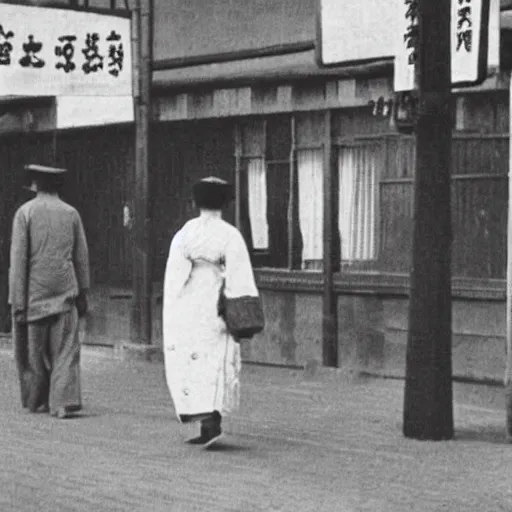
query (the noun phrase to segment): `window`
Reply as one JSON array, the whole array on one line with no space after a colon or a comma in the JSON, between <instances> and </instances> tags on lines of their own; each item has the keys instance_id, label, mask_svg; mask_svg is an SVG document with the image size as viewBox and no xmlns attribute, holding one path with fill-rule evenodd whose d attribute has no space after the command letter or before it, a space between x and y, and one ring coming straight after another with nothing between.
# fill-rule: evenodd
<instances>
[{"instance_id":1,"label":"window","mask_svg":"<svg viewBox=\"0 0 512 512\"><path fill-rule=\"evenodd\" d=\"M237 129L237 168L240 189L239 200L239 224L250 249L255 267L283 268L321 271L323 266L324 188L326 129L326 112L304 112L291 115L274 115L246 118L239 123ZM332 135L326 144L332 144L335 205L333 204L337 226L334 243L336 262L364 265L377 259L378 252L377 238L379 181L384 165L383 134L365 134L364 126L373 127L374 120L368 112L338 111L333 118Z\"/></svg>"},{"instance_id":2,"label":"window","mask_svg":"<svg viewBox=\"0 0 512 512\"><path fill-rule=\"evenodd\" d=\"M307 270L320 270L322 265L323 237L323 113L307 113L294 115L277 115L244 120L238 127L238 169L240 180L240 224L252 255L254 266L267 266L279 268L301 268Z\"/></svg>"},{"instance_id":3,"label":"window","mask_svg":"<svg viewBox=\"0 0 512 512\"><path fill-rule=\"evenodd\" d=\"M291 117L278 115L265 118L260 117L247 119L241 122L237 128L237 169L240 184L239 215L239 223L251 253L253 264L260 267L287 268L289 247L288 240L288 203L290 184Z\"/></svg>"},{"instance_id":4,"label":"window","mask_svg":"<svg viewBox=\"0 0 512 512\"><path fill-rule=\"evenodd\" d=\"M300 267L305 270L321 270L323 262L323 224L324 192L323 187L324 165L323 151L324 141L324 112L308 112L296 114L295 119L295 135L296 149L295 154L298 185L298 222L302 245Z\"/></svg>"},{"instance_id":5,"label":"window","mask_svg":"<svg viewBox=\"0 0 512 512\"><path fill-rule=\"evenodd\" d=\"M338 168L339 184L338 227L341 245L340 249L341 260L347 262L370 260L376 258L376 171L378 164L378 152L374 145L361 144L341 146L338 150Z\"/></svg>"},{"instance_id":6,"label":"window","mask_svg":"<svg viewBox=\"0 0 512 512\"><path fill-rule=\"evenodd\" d=\"M400 196L403 174L397 159L395 164L393 158L400 152L400 148L389 145L396 140L396 134L391 130L388 118L374 117L370 109L362 108L335 110L332 116L332 130L333 146L332 151L337 179L336 203L339 241L339 258L343 266L359 270L378 269L382 255L380 251L380 224L381 190L386 194L386 206L392 210L401 200ZM393 218L386 218L386 230L395 226Z\"/></svg>"},{"instance_id":7,"label":"window","mask_svg":"<svg viewBox=\"0 0 512 512\"><path fill-rule=\"evenodd\" d=\"M374 117L371 108L333 109L328 116L319 111L297 112L292 114L257 116L238 121L237 164L240 192L238 199L239 223L250 248L255 267L264 267L321 271L323 263L325 208L324 179L326 168L325 155L331 155L333 211L333 267L349 271L409 272L413 227L415 148L413 137L395 133L388 118ZM486 278L502 278L504 271L504 251L507 191L503 184L507 174L508 140L505 121L508 115L508 95L489 96L467 95L457 102L456 129L452 146L452 228L453 232L452 267L455 276ZM486 134L474 132L480 127Z\"/></svg>"},{"instance_id":8,"label":"window","mask_svg":"<svg viewBox=\"0 0 512 512\"><path fill-rule=\"evenodd\" d=\"M323 254L323 209L324 205L323 186L323 149L297 150L297 160L299 199L298 203L299 209L299 225L302 238L302 269L321 269Z\"/></svg>"},{"instance_id":9,"label":"window","mask_svg":"<svg viewBox=\"0 0 512 512\"><path fill-rule=\"evenodd\" d=\"M253 250L267 251L269 248L269 232L267 212L267 174L265 158L250 158L247 162L248 205L252 243Z\"/></svg>"}]
</instances>

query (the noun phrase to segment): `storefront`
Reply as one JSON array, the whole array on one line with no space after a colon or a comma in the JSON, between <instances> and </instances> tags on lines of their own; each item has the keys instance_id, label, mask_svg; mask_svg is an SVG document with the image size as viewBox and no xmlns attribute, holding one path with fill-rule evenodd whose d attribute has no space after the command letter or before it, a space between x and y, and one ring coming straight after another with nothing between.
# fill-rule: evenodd
<instances>
[{"instance_id":1,"label":"storefront","mask_svg":"<svg viewBox=\"0 0 512 512\"><path fill-rule=\"evenodd\" d=\"M220 89L167 93L158 100L158 133L165 127L172 145L172 164L158 171L159 178L183 175L182 195L186 196L194 178L214 172L230 175L238 187L237 204L227 217L238 224L249 244L269 323L266 333L245 346L246 360L273 364L300 365L323 360L322 309L323 291L324 177L327 171L332 174L336 227L332 244L336 291L338 365L395 375L403 374L407 326L414 167L414 137L398 134L390 117L391 79L387 77L322 78L311 85L311 79ZM502 368L505 288L508 149L508 82L503 76L495 80L491 88L454 95L454 129L452 193L453 217L454 365L456 374L499 377ZM154 216L158 261L154 270L160 279L173 229ZM181 145L171 133L185 133L187 129L202 136L196 145L188 138ZM186 153L198 155L198 146L203 147L203 165L186 165ZM166 188L161 181L155 201L163 212ZM180 225L188 215L173 211L173 224Z\"/></svg>"},{"instance_id":2,"label":"storefront","mask_svg":"<svg viewBox=\"0 0 512 512\"><path fill-rule=\"evenodd\" d=\"M407 332L409 279L413 213L414 137L398 133L393 122L393 67L390 61L325 70L316 65L314 46L314 2L302 2L304 9L295 12L296 32L285 21L286 8L279 10L281 33L267 34L273 44L266 46L251 40L256 51L242 51L244 39L230 45L229 52L202 57L183 57L184 45L172 52L159 31L170 8L157 4L156 45L151 136L150 189L154 295L153 306L153 344L161 346L161 284L170 241L179 227L194 214L190 200L191 185L199 178L213 174L232 180L237 187L237 199L225 217L240 228L249 246L267 317L266 332L243 345L245 361L294 366L326 363L358 371L403 376ZM500 380L504 367L507 188L509 141L509 71L503 70L478 87L453 93L452 209L453 235L453 360L456 376ZM58 132L58 162L75 171L75 188L70 189L70 199L82 213L90 243L95 284L88 342L120 345L129 338L131 267L130 209L133 169L133 129L129 124L89 129ZM219 27L196 25L184 15L175 42L190 40L190 53L204 53L206 33L215 49L223 48ZM325 336L325 263L332 265L335 327L334 346ZM269 21L269 9L252 13L257 26ZM186 28L205 35L185 38ZM250 19L250 12L239 13L240 17ZM247 25L248 36L258 31Z\"/></svg>"}]
</instances>

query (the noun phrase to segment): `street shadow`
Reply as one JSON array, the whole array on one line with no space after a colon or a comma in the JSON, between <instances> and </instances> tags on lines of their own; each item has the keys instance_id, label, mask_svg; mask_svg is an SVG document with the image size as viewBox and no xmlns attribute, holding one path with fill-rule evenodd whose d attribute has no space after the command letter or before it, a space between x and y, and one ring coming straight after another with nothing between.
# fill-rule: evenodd
<instances>
[{"instance_id":1,"label":"street shadow","mask_svg":"<svg viewBox=\"0 0 512 512\"><path fill-rule=\"evenodd\" d=\"M483 428L462 428L456 429L454 438L456 441L475 442L494 444L508 444L505 425L502 427L494 426L490 426Z\"/></svg>"},{"instance_id":2,"label":"street shadow","mask_svg":"<svg viewBox=\"0 0 512 512\"><path fill-rule=\"evenodd\" d=\"M230 443L223 442L219 442L205 449L208 451L213 452L239 453L250 451L250 448L246 446L237 445Z\"/></svg>"},{"instance_id":3,"label":"street shadow","mask_svg":"<svg viewBox=\"0 0 512 512\"><path fill-rule=\"evenodd\" d=\"M57 419L60 421L68 421L85 420L87 419L101 416L101 414L92 412L79 412L75 413L70 413L64 418L60 418L54 417L52 418Z\"/></svg>"}]
</instances>

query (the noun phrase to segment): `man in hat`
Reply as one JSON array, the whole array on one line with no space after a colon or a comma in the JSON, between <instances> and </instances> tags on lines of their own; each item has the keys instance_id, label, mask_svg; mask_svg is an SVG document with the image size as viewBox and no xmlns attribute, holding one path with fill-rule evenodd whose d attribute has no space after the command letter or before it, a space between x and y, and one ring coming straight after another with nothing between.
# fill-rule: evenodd
<instances>
[{"instance_id":1,"label":"man in hat","mask_svg":"<svg viewBox=\"0 0 512 512\"><path fill-rule=\"evenodd\" d=\"M13 222L10 256L9 289L9 300L13 317L13 336L16 360L19 373L23 408L27 407L31 412L44 411L61 418L81 409L79 364L80 348L78 337L78 318L87 312L86 292L90 284L87 243L81 219L76 209L62 201L59 196L64 169L29 164L27 168L32 188L37 196L24 204L16 211Z\"/></svg>"}]
</instances>

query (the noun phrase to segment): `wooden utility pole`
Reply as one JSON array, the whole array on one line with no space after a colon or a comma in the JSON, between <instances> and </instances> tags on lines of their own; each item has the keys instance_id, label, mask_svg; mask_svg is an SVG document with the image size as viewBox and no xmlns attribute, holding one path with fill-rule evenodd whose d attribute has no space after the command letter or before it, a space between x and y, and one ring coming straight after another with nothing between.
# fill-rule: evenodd
<instances>
[{"instance_id":1,"label":"wooden utility pole","mask_svg":"<svg viewBox=\"0 0 512 512\"><path fill-rule=\"evenodd\" d=\"M512 443L512 206L512 137L510 137L509 165L508 184L508 219L507 248L507 271L506 275L507 281L506 320L506 366L504 382L506 393L506 432L507 440ZM510 87L510 98L512 101L512 81ZM509 119L509 125L512 129L512 121Z\"/></svg>"},{"instance_id":2,"label":"wooden utility pole","mask_svg":"<svg viewBox=\"0 0 512 512\"><path fill-rule=\"evenodd\" d=\"M406 437L434 440L452 439L453 435L452 373L451 350L451 235L450 180L451 140L452 133L450 99L451 87L451 70L450 34L451 2L444 0L418 0L419 14L419 43L417 49L419 104L416 137L416 166L414 208L414 222L408 341L407 348L403 432Z\"/></svg>"},{"instance_id":3,"label":"wooden utility pole","mask_svg":"<svg viewBox=\"0 0 512 512\"><path fill-rule=\"evenodd\" d=\"M134 101L135 117L135 173L133 187L133 199L134 217L133 232L134 236L133 253L133 293L132 316L132 343L150 344L152 340L152 266L151 262L152 258L151 235L152 229L149 194L149 150L151 107L151 96L153 29L153 0L136 0L134 11L134 22L136 57L136 73Z\"/></svg>"}]
</instances>

